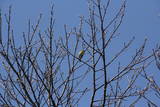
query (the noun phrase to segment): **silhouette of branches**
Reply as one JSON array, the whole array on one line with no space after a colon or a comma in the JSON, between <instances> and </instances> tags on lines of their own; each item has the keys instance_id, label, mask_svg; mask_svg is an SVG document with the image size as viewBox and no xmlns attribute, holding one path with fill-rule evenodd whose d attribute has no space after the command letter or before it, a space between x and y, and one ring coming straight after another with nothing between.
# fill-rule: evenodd
<instances>
[{"instance_id":1,"label":"silhouette of branches","mask_svg":"<svg viewBox=\"0 0 160 107\"><path fill-rule=\"evenodd\" d=\"M134 43L135 37L131 38L129 41L124 43L123 46L118 47L115 54L113 51L114 44L120 44L115 42L115 38L120 38L119 29L124 19L126 7L126 1L122 1L120 7L111 19L107 19L109 16L109 10L112 0L88 0L88 7L89 13L88 18L81 16L79 25L69 30L67 25L64 25L64 36L58 38L55 34L55 29L54 6L52 6L50 14L49 26L43 31L40 27L43 16L41 13L35 25L28 19L28 28L18 39L12 27L12 10L10 6L9 13L5 15L5 20L2 21L2 14L0 11L0 50L1 60L0 65L1 69L0 80L0 105L6 107L41 107L45 106L50 107L74 107L79 105L86 96L90 97L88 106L93 107L110 107L108 106L120 107L127 104L131 107L133 107L143 99L148 105L148 107L157 107L156 103L147 96L150 91L155 92L157 97L160 98L159 87L155 79L148 74L146 70L155 60L158 69L160 69L160 53L157 49L152 51L154 52L146 55L145 50L147 43L147 38L131 56L127 56L132 53L127 52ZM2 33L2 22L6 22L7 26L7 36ZM80 60L77 53L82 50L85 52L83 56ZM144 85L139 84L138 81L144 80Z\"/></svg>"}]
</instances>

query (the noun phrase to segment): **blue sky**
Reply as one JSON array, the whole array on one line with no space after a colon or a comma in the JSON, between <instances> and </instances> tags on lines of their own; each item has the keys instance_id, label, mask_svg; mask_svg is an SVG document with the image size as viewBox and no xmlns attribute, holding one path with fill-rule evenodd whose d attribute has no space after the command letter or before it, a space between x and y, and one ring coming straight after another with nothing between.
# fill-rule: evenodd
<instances>
[{"instance_id":1,"label":"blue sky","mask_svg":"<svg viewBox=\"0 0 160 107\"><path fill-rule=\"evenodd\" d=\"M78 16L82 15L87 17L88 15L87 4L86 0L34 0L0 0L0 5L1 7L3 12L7 12L9 5L12 5L13 9L13 15L15 31L16 34L22 34L23 30L24 32L26 28L27 20L30 19L33 23L37 18L38 20L38 16L41 12L43 15L43 19L42 28L45 26L48 21L51 4L52 3L56 4L55 5L55 14L56 22L55 27L57 36L58 35L63 35L64 31L63 29L63 25L66 24L71 28L78 25L79 24L79 20ZM121 35L121 39L119 42L122 43L131 39L132 35L136 37L133 48L136 48L141 44L145 37L149 38L148 39L147 52L151 52L155 45L160 42L160 0L128 0L127 3L126 14L122 25L119 31ZM153 75L157 75L157 70L154 68L155 66L151 69L154 69ZM114 51L118 50L116 48L112 50ZM114 47L118 47L119 45L117 42L117 46ZM114 6L117 6L116 2Z\"/></svg>"},{"instance_id":2,"label":"blue sky","mask_svg":"<svg viewBox=\"0 0 160 107\"><path fill-rule=\"evenodd\" d=\"M2 9L2 10L6 11L8 9L8 5L12 4L14 17L16 19L14 23L16 23L15 25L19 32L23 30L23 27L25 31L25 26L27 22L26 20L31 19L34 21L37 19L39 14L42 13L44 14L44 21L47 22L47 20L48 14L51 6L51 2L55 4L55 6L56 28L58 32L62 32L63 28L63 25L66 24L72 27L78 24L79 20L78 16L87 16L87 5L86 0L80 0L82 1L74 0L46 0L0 0L0 5ZM160 16L160 1L158 0L128 0L127 3L127 7L125 19L122 26L121 25L121 30L120 32L125 35L122 37L129 38L135 35L141 43L141 39L143 39L145 35L146 36L150 39L150 42L158 42L159 39L157 38L160 33L160 30L158 29L160 26ZM21 26L22 30L21 30L17 27Z\"/></svg>"}]
</instances>

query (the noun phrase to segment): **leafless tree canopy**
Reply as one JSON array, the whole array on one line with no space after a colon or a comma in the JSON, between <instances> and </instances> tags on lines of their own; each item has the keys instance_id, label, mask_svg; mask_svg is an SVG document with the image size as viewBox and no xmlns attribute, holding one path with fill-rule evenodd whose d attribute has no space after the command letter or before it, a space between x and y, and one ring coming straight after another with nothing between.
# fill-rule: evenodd
<instances>
[{"instance_id":1,"label":"leafless tree canopy","mask_svg":"<svg viewBox=\"0 0 160 107\"><path fill-rule=\"evenodd\" d=\"M134 37L130 40L124 43L121 47L117 48L116 53L112 52L112 47L119 42L114 39L122 37L118 31L122 23L125 16L126 5L126 1L122 1L121 5L115 14L111 19L108 19L112 0L88 0L88 11L89 15L80 17L79 25L69 30L67 25L64 25L64 35L60 37L55 36L55 32L54 27L55 23L54 14L54 6L51 8L49 26L46 26L46 30L41 30L40 25L43 17L42 13L39 17L36 24L32 24L30 20L28 22L28 29L22 33L22 36L18 36L14 33L14 29L12 25L12 10L10 6L8 13L4 15L0 11L0 87L0 105L3 107L75 107L81 105L85 99L89 107L121 107L128 106L133 107L137 104L143 102L149 106L147 107L158 107L157 102L160 98L160 90L158 82L155 80L154 76L149 75L147 68L155 63L160 71L160 52L158 46L154 49L149 54L145 53L145 48L147 44L147 39L144 39L141 46L135 50L130 57L128 51L133 43L135 38ZM85 52L83 56L80 60L77 53L82 50ZM5 36L2 30L2 24L7 24L7 28L3 28L7 33ZM124 59L124 55L129 58ZM153 100L153 96L156 100Z\"/></svg>"}]
</instances>

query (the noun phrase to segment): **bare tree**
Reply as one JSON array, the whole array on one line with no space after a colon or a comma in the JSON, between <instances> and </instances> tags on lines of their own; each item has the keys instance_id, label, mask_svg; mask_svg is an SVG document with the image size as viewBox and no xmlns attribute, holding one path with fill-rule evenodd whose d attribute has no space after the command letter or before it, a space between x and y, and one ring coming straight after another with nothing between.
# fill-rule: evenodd
<instances>
[{"instance_id":1,"label":"bare tree","mask_svg":"<svg viewBox=\"0 0 160 107\"><path fill-rule=\"evenodd\" d=\"M156 50L146 56L145 51L145 47L148 39L145 39L141 46L133 54L128 60L127 64L123 64L124 61L120 59L123 54L127 55L127 51L134 41L134 37L120 48L122 49L117 49L117 53L113 54L111 49L108 49L116 42L113 42L115 38L120 38L118 31L123 21L125 15L126 1L122 1L119 9L113 18L108 20L109 11L111 0L88 0L88 6L89 14L88 18L81 16L79 25L70 30L68 29L67 25L64 25L64 36L60 37L56 37L54 34L54 25L55 21L54 16L54 8L51 9L49 25L44 32L40 28L41 20L43 15L41 14L38 19L36 25L32 25L30 19L28 22L28 27L27 32L23 32L22 38L23 42L16 42L16 37L14 33L14 29L12 28L11 7L9 9L9 13L5 15L5 21L7 24L7 40L4 36L2 30L2 16L0 13L0 43L1 67L3 67L0 77L0 105L12 107L12 106L21 107L26 106L41 107L45 106L52 107L74 107L79 105L84 98L88 95L90 96L89 103L89 107L110 107L108 106L120 107L127 104L132 107L133 107L142 99L147 103L149 107L158 106L150 98L146 96L152 89L155 92L159 95L159 88L155 81L146 72L146 68L159 58L159 55ZM145 86L140 86L136 81L141 81L142 77L145 82ZM78 55L79 52L83 52L80 57ZM127 99L129 102L125 103ZM132 100L128 99L132 98Z\"/></svg>"}]
</instances>

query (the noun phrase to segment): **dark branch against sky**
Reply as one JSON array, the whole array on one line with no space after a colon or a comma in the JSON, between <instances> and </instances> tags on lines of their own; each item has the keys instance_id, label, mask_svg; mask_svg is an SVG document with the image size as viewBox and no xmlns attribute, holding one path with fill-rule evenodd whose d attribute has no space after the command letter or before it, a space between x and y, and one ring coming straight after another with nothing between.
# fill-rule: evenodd
<instances>
[{"instance_id":1,"label":"dark branch against sky","mask_svg":"<svg viewBox=\"0 0 160 107\"><path fill-rule=\"evenodd\" d=\"M14 0L0 0L0 8L2 9L4 5L5 8L5 4L7 4L12 3L10 2Z\"/></svg>"}]
</instances>

